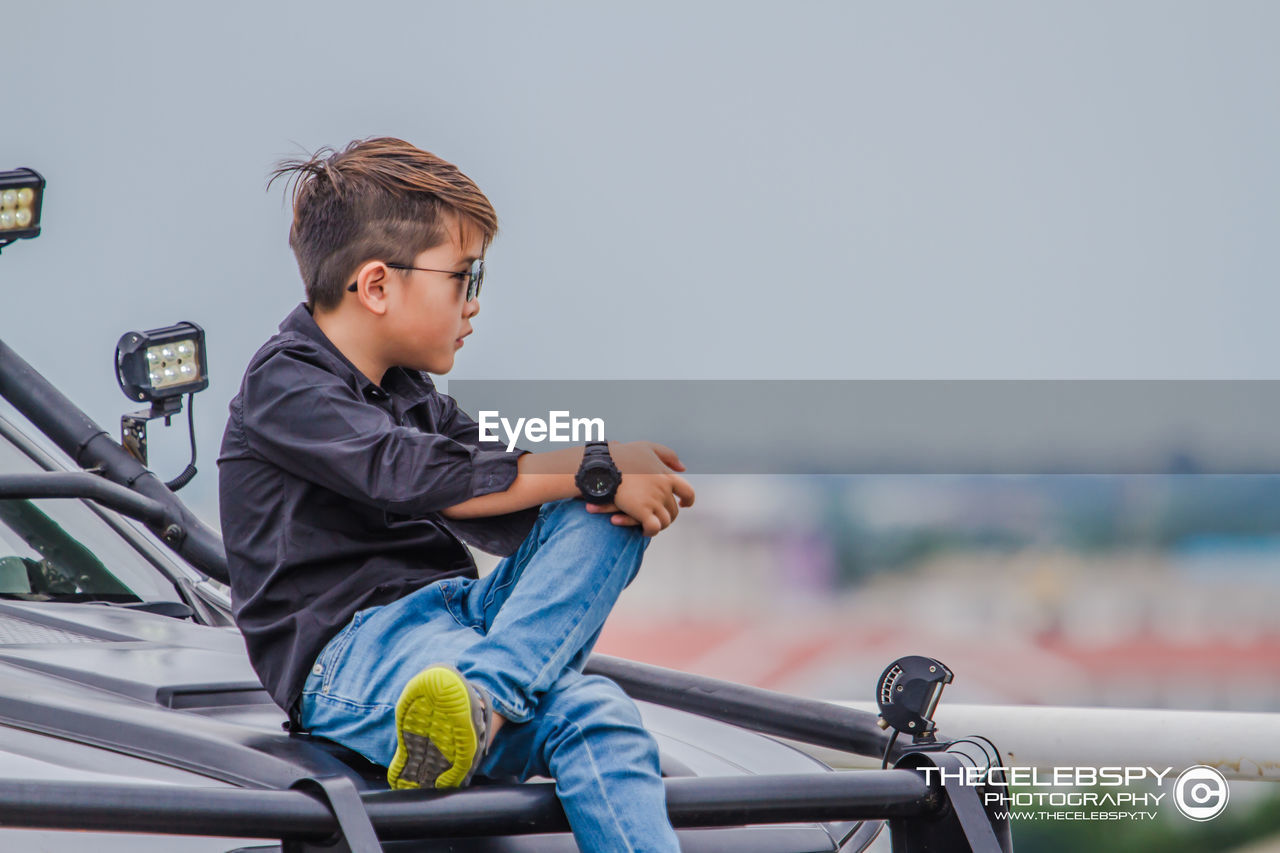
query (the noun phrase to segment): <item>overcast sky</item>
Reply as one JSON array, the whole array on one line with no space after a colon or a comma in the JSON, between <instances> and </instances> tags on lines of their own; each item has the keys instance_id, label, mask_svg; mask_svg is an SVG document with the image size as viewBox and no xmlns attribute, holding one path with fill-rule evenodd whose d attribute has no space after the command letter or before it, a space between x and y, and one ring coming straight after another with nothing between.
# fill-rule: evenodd
<instances>
[{"instance_id":1,"label":"overcast sky","mask_svg":"<svg viewBox=\"0 0 1280 853\"><path fill-rule=\"evenodd\" d=\"M33 165L49 179L41 238L11 246L0 258L0 335L114 432L129 404L114 385L111 356L120 333L194 319L208 330L213 385L197 399L203 473L191 491L208 496L226 408L249 357L302 296L287 240L289 213L280 187L263 191L274 160L369 135L399 135L458 164L495 202L503 229L491 251L481 314L453 375L470 378L1278 378L1280 152L1280 6L1269 2L825 3L222 2L7 3L0 28L6 74L0 168ZM178 428L153 437L157 467L181 468L186 436Z\"/></svg>"}]
</instances>

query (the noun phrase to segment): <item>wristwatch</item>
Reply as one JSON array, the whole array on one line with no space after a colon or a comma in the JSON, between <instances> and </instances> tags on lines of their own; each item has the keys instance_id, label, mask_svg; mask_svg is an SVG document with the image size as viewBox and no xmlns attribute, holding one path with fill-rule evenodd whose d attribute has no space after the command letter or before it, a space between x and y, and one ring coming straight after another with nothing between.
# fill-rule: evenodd
<instances>
[{"instance_id":1,"label":"wristwatch","mask_svg":"<svg viewBox=\"0 0 1280 853\"><path fill-rule=\"evenodd\" d=\"M594 441L586 443L580 466L574 481L587 503L606 504L613 501L622 478L621 474L611 459L607 442L601 441Z\"/></svg>"}]
</instances>

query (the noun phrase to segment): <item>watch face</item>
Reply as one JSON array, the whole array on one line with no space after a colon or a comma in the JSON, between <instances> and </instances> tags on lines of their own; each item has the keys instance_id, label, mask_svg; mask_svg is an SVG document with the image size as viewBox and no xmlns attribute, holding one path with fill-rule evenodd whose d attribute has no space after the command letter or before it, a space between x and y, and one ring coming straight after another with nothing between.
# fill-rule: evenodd
<instances>
[{"instance_id":1,"label":"watch face","mask_svg":"<svg viewBox=\"0 0 1280 853\"><path fill-rule=\"evenodd\" d=\"M617 486L618 478L609 462L594 461L587 464L582 472L580 481L582 490L587 494L593 497L602 497L607 495Z\"/></svg>"}]
</instances>

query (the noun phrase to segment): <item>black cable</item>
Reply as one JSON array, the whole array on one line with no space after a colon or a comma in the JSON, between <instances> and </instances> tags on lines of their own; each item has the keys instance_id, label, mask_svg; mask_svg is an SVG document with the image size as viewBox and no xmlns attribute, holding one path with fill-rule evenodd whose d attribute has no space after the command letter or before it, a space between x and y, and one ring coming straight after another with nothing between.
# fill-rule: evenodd
<instances>
[{"instance_id":1,"label":"black cable","mask_svg":"<svg viewBox=\"0 0 1280 853\"><path fill-rule=\"evenodd\" d=\"M882 769L887 769L888 760L893 747L900 732L895 728L886 746L882 762Z\"/></svg>"},{"instance_id":2,"label":"black cable","mask_svg":"<svg viewBox=\"0 0 1280 853\"><path fill-rule=\"evenodd\" d=\"M165 484L167 488L174 492L178 491L186 485L193 479L197 472L195 465L196 459L196 441L194 427L194 410L193 405L194 393L188 393L187 398L188 420L191 454L191 460L183 471L176 477Z\"/></svg>"}]
</instances>

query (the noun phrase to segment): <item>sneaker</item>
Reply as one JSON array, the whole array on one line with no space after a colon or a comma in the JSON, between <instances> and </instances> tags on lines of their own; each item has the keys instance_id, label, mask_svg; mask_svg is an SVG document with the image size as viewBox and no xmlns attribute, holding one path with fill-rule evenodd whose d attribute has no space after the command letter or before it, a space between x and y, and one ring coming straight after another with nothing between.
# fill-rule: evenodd
<instances>
[{"instance_id":1,"label":"sneaker","mask_svg":"<svg viewBox=\"0 0 1280 853\"><path fill-rule=\"evenodd\" d=\"M485 755L492 712L482 693L451 666L439 664L427 668L410 680L402 692L396 707L397 748L388 770L388 783L392 789L455 788L467 785Z\"/></svg>"}]
</instances>

